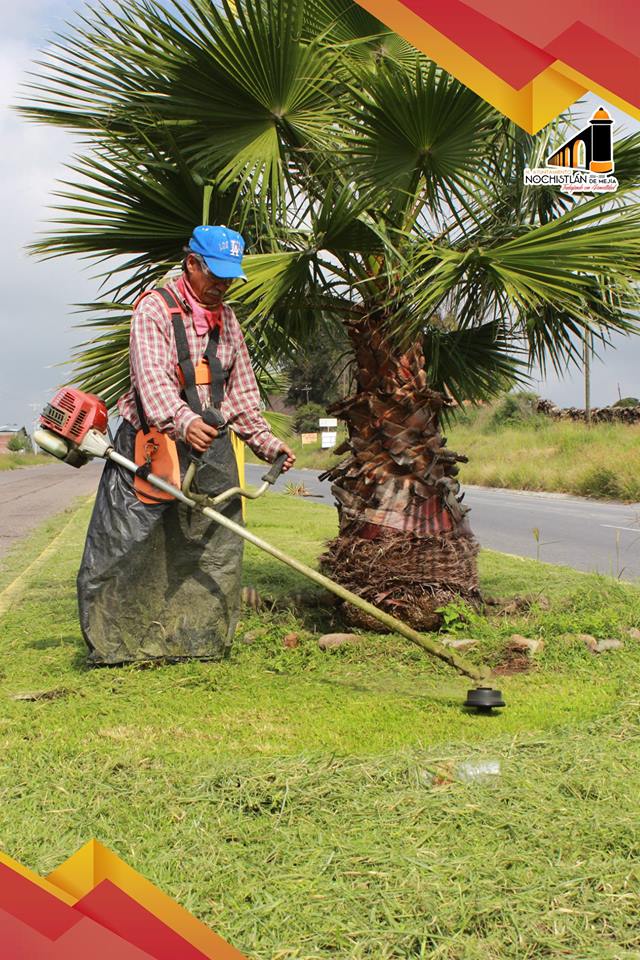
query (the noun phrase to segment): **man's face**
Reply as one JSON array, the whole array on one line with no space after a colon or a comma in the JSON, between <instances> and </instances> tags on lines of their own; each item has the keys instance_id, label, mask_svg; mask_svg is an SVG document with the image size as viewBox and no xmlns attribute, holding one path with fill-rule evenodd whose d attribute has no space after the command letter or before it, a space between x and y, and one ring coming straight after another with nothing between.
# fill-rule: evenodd
<instances>
[{"instance_id":1,"label":"man's face","mask_svg":"<svg viewBox=\"0 0 640 960\"><path fill-rule=\"evenodd\" d=\"M186 264L186 270L189 283L200 302L208 306L215 307L221 304L228 289L233 283L233 279L225 279L217 277L193 255L189 253Z\"/></svg>"}]
</instances>

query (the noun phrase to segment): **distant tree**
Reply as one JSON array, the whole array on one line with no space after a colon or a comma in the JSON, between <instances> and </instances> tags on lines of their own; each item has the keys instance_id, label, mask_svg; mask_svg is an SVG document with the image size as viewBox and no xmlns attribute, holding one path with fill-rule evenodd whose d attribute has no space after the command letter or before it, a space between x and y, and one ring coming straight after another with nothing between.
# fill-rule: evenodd
<instances>
[{"instance_id":1,"label":"distant tree","mask_svg":"<svg viewBox=\"0 0 640 960\"><path fill-rule=\"evenodd\" d=\"M318 420L323 417L327 416L325 407L321 404L311 402L300 407L296 412L294 423L294 430L299 433L316 431L319 427Z\"/></svg>"},{"instance_id":2,"label":"distant tree","mask_svg":"<svg viewBox=\"0 0 640 960\"><path fill-rule=\"evenodd\" d=\"M491 421L494 426L505 424L523 422L529 420L535 416L537 411L536 407L538 396L534 392L524 391L506 393L495 406Z\"/></svg>"},{"instance_id":3,"label":"distant tree","mask_svg":"<svg viewBox=\"0 0 640 960\"><path fill-rule=\"evenodd\" d=\"M346 396L350 385L349 369L351 352L347 338L321 336L314 338L295 358L284 363L283 370L290 384L286 397L286 403L295 406L311 402L327 406L331 403Z\"/></svg>"},{"instance_id":4,"label":"distant tree","mask_svg":"<svg viewBox=\"0 0 640 960\"><path fill-rule=\"evenodd\" d=\"M626 397L620 399L611 405L614 407L621 407L636 406L640 405L640 399L632 397Z\"/></svg>"}]
</instances>

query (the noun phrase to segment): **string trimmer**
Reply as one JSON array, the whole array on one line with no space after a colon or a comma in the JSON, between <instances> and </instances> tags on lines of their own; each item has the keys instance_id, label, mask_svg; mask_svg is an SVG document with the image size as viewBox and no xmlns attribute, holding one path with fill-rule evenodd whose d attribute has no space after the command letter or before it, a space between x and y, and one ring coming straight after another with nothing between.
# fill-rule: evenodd
<instances>
[{"instance_id":1,"label":"string trimmer","mask_svg":"<svg viewBox=\"0 0 640 960\"><path fill-rule=\"evenodd\" d=\"M234 496L257 499L275 482L282 470L286 457L283 453L262 478L262 485L254 491L239 487L231 488L212 498L193 493L190 488L195 472L195 463L188 468L181 489L161 478L145 471L144 476L148 483L209 518L298 572L310 580L373 617L392 632L399 634L452 667L475 682L475 687L468 691L466 706L482 711L504 706L501 693L489 685L491 673L487 667L477 667L456 652L417 632L409 626L265 541L214 509ZM78 468L94 457L110 460L134 475L140 470L136 464L116 451L108 435L108 413L105 403L96 396L70 387L58 392L51 403L47 404L40 418L41 427L34 432L34 439L41 449Z\"/></svg>"}]
</instances>

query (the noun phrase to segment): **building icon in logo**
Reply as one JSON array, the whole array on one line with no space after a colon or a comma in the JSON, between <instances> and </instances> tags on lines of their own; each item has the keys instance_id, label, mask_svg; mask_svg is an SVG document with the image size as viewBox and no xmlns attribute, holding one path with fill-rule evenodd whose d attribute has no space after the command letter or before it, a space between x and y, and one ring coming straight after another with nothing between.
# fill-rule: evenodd
<instances>
[{"instance_id":1,"label":"building icon in logo","mask_svg":"<svg viewBox=\"0 0 640 960\"><path fill-rule=\"evenodd\" d=\"M579 170L584 170L599 174L610 174L614 171L612 136L612 128L614 121L606 110L601 106L593 115L588 126L568 140L548 157L547 165L553 167L573 168Z\"/></svg>"}]
</instances>

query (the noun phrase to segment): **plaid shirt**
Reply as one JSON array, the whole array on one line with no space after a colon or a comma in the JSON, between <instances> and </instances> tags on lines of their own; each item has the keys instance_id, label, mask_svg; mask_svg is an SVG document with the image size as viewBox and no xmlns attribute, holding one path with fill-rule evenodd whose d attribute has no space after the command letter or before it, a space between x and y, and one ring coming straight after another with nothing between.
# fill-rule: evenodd
<instances>
[{"instance_id":1,"label":"plaid shirt","mask_svg":"<svg viewBox=\"0 0 640 960\"><path fill-rule=\"evenodd\" d=\"M132 314L130 344L131 389L118 401L118 412L136 428L140 427L134 396L134 387L138 391L148 423L176 439L184 440L188 426L198 418L182 397L176 370L178 361L172 323L167 306L161 296L152 294L144 297ZM221 410L228 424L250 447L261 458L270 462L275 459L282 446L261 414L259 392L240 325L232 309L224 304L218 354L223 368L228 374ZM183 318L192 359L195 365L203 358L208 340L208 332L200 337L195 331L190 308L178 290L174 280L169 280L166 285L184 309ZM197 389L204 410L210 403L210 385L199 385Z\"/></svg>"}]
</instances>

